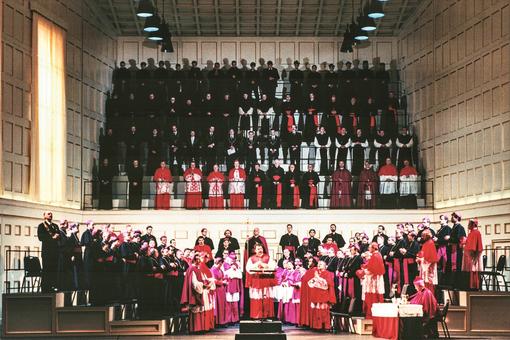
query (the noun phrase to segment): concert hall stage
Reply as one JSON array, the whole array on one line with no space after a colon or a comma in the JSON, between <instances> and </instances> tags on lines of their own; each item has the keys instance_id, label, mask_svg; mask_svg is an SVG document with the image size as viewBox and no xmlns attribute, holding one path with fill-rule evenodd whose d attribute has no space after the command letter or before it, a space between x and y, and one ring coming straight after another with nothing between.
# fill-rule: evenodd
<instances>
[{"instance_id":1,"label":"concert hall stage","mask_svg":"<svg viewBox=\"0 0 510 340\"><path fill-rule=\"evenodd\" d=\"M40 338L59 337L72 337L80 336L105 338L123 336L151 336L164 339L166 335L172 335L171 339L190 339L207 337L211 339L234 339L239 330L238 326L218 329L204 335L197 335L173 334L172 319L150 320L114 320L116 314L113 307L64 306L64 293L49 294L29 293L3 294L3 327L2 338L15 337L19 338L36 337ZM510 333L510 325L508 321L508 306L510 302L510 293L498 292L462 292L459 297L460 305L451 307L447 319L448 326L455 338L473 337L477 339L507 337ZM288 339L297 339L306 337L307 340L331 337L332 333L321 333L295 327L285 326L284 331ZM346 339L365 339L371 336L342 333L337 336L342 336Z\"/></svg>"}]
</instances>

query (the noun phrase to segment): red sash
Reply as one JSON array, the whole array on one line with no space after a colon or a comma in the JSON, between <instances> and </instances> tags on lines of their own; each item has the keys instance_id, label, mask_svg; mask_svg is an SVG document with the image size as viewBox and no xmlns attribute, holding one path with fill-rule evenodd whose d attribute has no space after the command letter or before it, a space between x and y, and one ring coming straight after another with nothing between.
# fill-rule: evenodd
<instances>
[{"instance_id":1,"label":"red sash","mask_svg":"<svg viewBox=\"0 0 510 340\"><path fill-rule=\"evenodd\" d=\"M375 116L370 116L370 127L373 128L377 125L376 124Z\"/></svg>"},{"instance_id":2,"label":"red sash","mask_svg":"<svg viewBox=\"0 0 510 340\"><path fill-rule=\"evenodd\" d=\"M315 109L310 109L308 110L309 114L309 115L313 115L314 126L315 125L317 128L319 125L319 119L318 115L317 115L313 113L317 110Z\"/></svg>"},{"instance_id":3,"label":"red sash","mask_svg":"<svg viewBox=\"0 0 510 340\"><path fill-rule=\"evenodd\" d=\"M452 244L451 251L451 257L452 267L452 271L456 271L457 269L457 257L458 245L456 244Z\"/></svg>"},{"instance_id":4,"label":"red sash","mask_svg":"<svg viewBox=\"0 0 510 340\"><path fill-rule=\"evenodd\" d=\"M287 129L289 133L292 132L292 127L294 124L294 118L290 111L287 111L287 115L288 119L287 124Z\"/></svg>"},{"instance_id":5,"label":"red sash","mask_svg":"<svg viewBox=\"0 0 510 340\"><path fill-rule=\"evenodd\" d=\"M356 129L357 125L357 121L356 114L354 113L350 113L351 117L352 115L353 122L352 120L353 128Z\"/></svg>"},{"instance_id":6,"label":"red sash","mask_svg":"<svg viewBox=\"0 0 510 340\"><path fill-rule=\"evenodd\" d=\"M309 197L310 203L309 201L310 207L316 207L318 199L317 191L317 187L314 185L313 187L313 181L311 180L309 181L310 193Z\"/></svg>"},{"instance_id":7,"label":"red sash","mask_svg":"<svg viewBox=\"0 0 510 340\"><path fill-rule=\"evenodd\" d=\"M341 128L340 118L338 114L335 114L334 116L337 129L337 133L340 134L341 132L342 126Z\"/></svg>"},{"instance_id":8,"label":"red sash","mask_svg":"<svg viewBox=\"0 0 510 340\"><path fill-rule=\"evenodd\" d=\"M415 259L411 258L406 258L403 260L404 278L404 282L405 284L409 284L408 270L408 266L413 263L415 263Z\"/></svg>"},{"instance_id":9,"label":"red sash","mask_svg":"<svg viewBox=\"0 0 510 340\"><path fill-rule=\"evenodd\" d=\"M274 176L273 177L273 181L278 182L276 185L276 202L277 208L281 208L282 200L282 185L280 181L280 176L276 175Z\"/></svg>"},{"instance_id":10,"label":"red sash","mask_svg":"<svg viewBox=\"0 0 510 340\"><path fill-rule=\"evenodd\" d=\"M262 203L262 199L263 189L261 184L260 183L261 181L259 177L258 177L254 179L255 183L257 183L258 184L257 189L257 198L256 196L257 204L257 208L261 208Z\"/></svg>"},{"instance_id":11,"label":"red sash","mask_svg":"<svg viewBox=\"0 0 510 340\"><path fill-rule=\"evenodd\" d=\"M447 250L445 245L440 245L437 250L437 254L439 259L439 263L441 263L441 270L444 274L446 272L447 256Z\"/></svg>"},{"instance_id":12,"label":"red sash","mask_svg":"<svg viewBox=\"0 0 510 340\"><path fill-rule=\"evenodd\" d=\"M295 184L295 180L291 179L290 182L292 184L294 184L295 185L294 188L292 195L293 195L293 207L295 208L299 208L299 202L300 198L299 196L300 194L299 187L296 185Z\"/></svg>"}]
</instances>

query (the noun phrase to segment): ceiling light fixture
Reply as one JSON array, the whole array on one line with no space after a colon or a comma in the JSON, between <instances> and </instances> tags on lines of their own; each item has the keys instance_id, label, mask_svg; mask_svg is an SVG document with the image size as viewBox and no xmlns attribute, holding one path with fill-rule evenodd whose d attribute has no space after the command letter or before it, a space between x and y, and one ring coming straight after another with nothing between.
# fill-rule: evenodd
<instances>
[{"instance_id":1,"label":"ceiling light fixture","mask_svg":"<svg viewBox=\"0 0 510 340\"><path fill-rule=\"evenodd\" d=\"M372 0L372 1L369 6L368 13L368 17L372 18L373 19L378 19L384 17L385 15L383 11L382 5L381 2L380 2L376 0Z\"/></svg>"},{"instance_id":2,"label":"ceiling light fixture","mask_svg":"<svg viewBox=\"0 0 510 340\"><path fill-rule=\"evenodd\" d=\"M156 14L154 15L146 18L145 24L143 30L146 32L154 32L159 30L160 29L161 19L158 14Z\"/></svg>"},{"instance_id":3,"label":"ceiling light fixture","mask_svg":"<svg viewBox=\"0 0 510 340\"><path fill-rule=\"evenodd\" d=\"M138 8L136 14L137 16L145 18L153 16L155 13L155 9L153 5L152 0L140 0Z\"/></svg>"}]
</instances>

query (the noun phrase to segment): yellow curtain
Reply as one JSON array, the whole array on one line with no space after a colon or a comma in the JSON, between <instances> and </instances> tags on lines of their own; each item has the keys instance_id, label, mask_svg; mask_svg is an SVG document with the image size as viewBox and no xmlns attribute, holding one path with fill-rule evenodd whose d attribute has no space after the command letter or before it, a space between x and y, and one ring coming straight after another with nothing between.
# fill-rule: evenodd
<instances>
[{"instance_id":1,"label":"yellow curtain","mask_svg":"<svg viewBox=\"0 0 510 340\"><path fill-rule=\"evenodd\" d=\"M65 201L66 173L66 109L65 86L66 79L65 68L65 32L62 28L34 12L33 19L33 49L34 77L33 92L34 104L33 108L31 158L31 179L30 183L31 195L33 199L40 202L57 204Z\"/></svg>"}]
</instances>

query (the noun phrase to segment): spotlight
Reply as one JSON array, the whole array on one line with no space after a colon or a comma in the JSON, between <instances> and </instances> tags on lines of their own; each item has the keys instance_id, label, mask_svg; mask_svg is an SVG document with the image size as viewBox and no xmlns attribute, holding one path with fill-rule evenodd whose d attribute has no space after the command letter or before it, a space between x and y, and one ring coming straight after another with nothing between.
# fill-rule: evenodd
<instances>
[{"instance_id":1,"label":"spotlight","mask_svg":"<svg viewBox=\"0 0 510 340\"><path fill-rule=\"evenodd\" d=\"M138 8L136 14L140 17L145 17L145 18L153 16L155 14L155 10L151 0L140 0Z\"/></svg>"},{"instance_id":2,"label":"spotlight","mask_svg":"<svg viewBox=\"0 0 510 340\"><path fill-rule=\"evenodd\" d=\"M358 41L363 41L368 40L368 36L366 32L364 31L359 27L357 27L357 29L354 34L354 39Z\"/></svg>"},{"instance_id":3,"label":"spotlight","mask_svg":"<svg viewBox=\"0 0 510 340\"><path fill-rule=\"evenodd\" d=\"M159 31L154 31L149 33L148 38L149 40L158 42L163 40L163 35L161 34L161 30L157 30Z\"/></svg>"},{"instance_id":4,"label":"spotlight","mask_svg":"<svg viewBox=\"0 0 510 340\"><path fill-rule=\"evenodd\" d=\"M380 2L375 0L372 0L372 1L369 7L368 13L368 17L372 18L373 19L378 19L384 17L385 15L383 11L382 6Z\"/></svg>"},{"instance_id":5,"label":"spotlight","mask_svg":"<svg viewBox=\"0 0 510 340\"><path fill-rule=\"evenodd\" d=\"M352 31L350 30L350 26L349 24L344 34L343 39L341 46L340 51L344 53L349 52L353 52L353 45L354 43Z\"/></svg>"},{"instance_id":6,"label":"spotlight","mask_svg":"<svg viewBox=\"0 0 510 340\"><path fill-rule=\"evenodd\" d=\"M156 14L152 16L146 18L145 24L143 30L146 32L154 32L159 30L160 28L161 19L160 19L159 15Z\"/></svg>"},{"instance_id":7,"label":"spotlight","mask_svg":"<svg viewBox=\"0 0 510 340\"><path fill-rule=\"evenodd\" d=\"M174 52L174 48L171 39L164 39L161 46L161 52L172 53Z\"/></svg>"}]
</instances>

